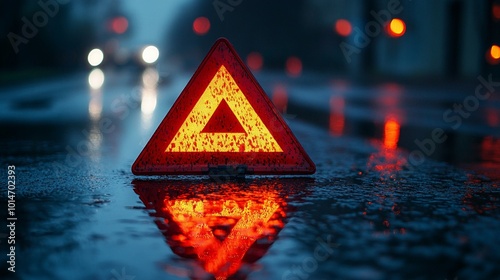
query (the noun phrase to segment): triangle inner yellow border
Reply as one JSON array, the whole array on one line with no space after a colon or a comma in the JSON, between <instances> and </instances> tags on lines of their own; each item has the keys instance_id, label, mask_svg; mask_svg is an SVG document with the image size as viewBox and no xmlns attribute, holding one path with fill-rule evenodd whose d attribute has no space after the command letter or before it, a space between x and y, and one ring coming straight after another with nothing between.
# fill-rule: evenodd
<instances>
[{"instance_id":1,"label":"triangle inner yellow border","mask_svg":"<svg viewBox=\"0 0 500 280\"><path fill-rule=\"evenodd\" d=\"M165 152L284 152L279 145L240 89L227 69L222 65L217 72L172 140L166 148ZM224 99L244 129L246 133L202 133L202 131L222 101Z\"/></svg>"}]
</instances>

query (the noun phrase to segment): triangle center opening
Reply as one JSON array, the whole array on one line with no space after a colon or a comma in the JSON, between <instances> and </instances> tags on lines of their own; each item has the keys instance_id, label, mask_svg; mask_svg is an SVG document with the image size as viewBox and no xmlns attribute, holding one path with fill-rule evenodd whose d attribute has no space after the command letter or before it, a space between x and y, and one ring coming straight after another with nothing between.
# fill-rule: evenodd
<instances>
[{"instance_id":1,"label":"triangle center opening","mask_svg":"<svg viewBox=\"0 0 500 280\"><path fill-rule=\"evenodd\" d=\"M222 100L212 116L206 125L200 133L246 133L245 129L242 126L239 121L230 108L226 101L223 98Z\"/></svg>"}]
</instances>

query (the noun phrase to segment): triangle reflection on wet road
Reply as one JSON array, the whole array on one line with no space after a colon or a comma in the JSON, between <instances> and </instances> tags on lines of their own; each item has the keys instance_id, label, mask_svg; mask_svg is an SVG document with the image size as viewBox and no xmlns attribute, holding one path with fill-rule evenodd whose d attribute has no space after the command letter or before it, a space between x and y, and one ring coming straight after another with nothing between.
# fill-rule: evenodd
<instances>
[{"instance_id":1,"label":"triangle reflection on wet road","mask_svg":"<svg viewBox=\"0 0 500 280\"><path fill-rule=\"evenodd\" d=\"M252 264L264 256L285 225L287 215L290 211L289 200L303 197L309 186L313 185L314 179L309 178L277 179L267 178L225 183L218 183L207 180L136 180L132 182L135 191L152 216L156 218L156 224L165 237L168 244L175 254L185 259L196 260L205 273L213 275L216 279L243 278L251 271ZM193 268L191 278L199 278L196 272L201 270Z\"/></svg>"}]
</instances>

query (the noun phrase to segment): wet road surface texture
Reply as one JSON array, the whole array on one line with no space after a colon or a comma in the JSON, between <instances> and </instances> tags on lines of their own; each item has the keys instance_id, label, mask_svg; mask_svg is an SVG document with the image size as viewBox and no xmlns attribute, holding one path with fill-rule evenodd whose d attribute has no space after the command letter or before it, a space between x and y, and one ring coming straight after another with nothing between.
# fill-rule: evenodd
<instances>
[{"instance_id":1,"label":"wet road surface texture","mask_svg":"<svg viewBox=\"0 0 500 280\"><path fill-rule=\"evenodd\" d=\"M1 279L223 279L227 277L234 279L500 279L500 189L500 109L498 93L494 93L459 122L443 120L443 113L474 94L475 85L420 88L393 84L356 87L344 81L305 77L294 80L270 73L256 76L288 121L289 125L317 166L317 174L310 176L284 176L248 177L243 180L215 182L205 177L138 177L131 174L130 167L187 82L189 76L168 76L150 69L139 75L106 71L60 78L40 83L0 89L1 169L7 182L7 165L16 166L16 274L7 271L7 230L2 226ZM442 143L425 142L435 128L442 128L448 139ZM2 200L1 222L7 223L7 192L5 187L0 196ZM415 143L416 139L428 144L423 149Z\"/></svg>"}]
</instances>

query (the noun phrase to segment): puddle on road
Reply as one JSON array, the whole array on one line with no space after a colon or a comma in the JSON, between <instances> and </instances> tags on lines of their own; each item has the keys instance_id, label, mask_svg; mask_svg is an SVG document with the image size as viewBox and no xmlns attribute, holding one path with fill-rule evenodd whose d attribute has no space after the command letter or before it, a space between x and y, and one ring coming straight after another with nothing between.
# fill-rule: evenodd
<instances>
[{"instance_id":1,"label":"puddle on road","mask_svg":"<svg viewBox=\"0 0 500 280\"><path fill-rule=\"evenodd\" d=\"M211 275L217 279L232 277L243 279L255 269L255 262L264 257L277 238L279 233L286 224L288 213L294 208L289 206L290 201L306 198L304 194L314 185L314 178L296 178L292 179L257 179L240 182L223 183L205 180L168 180L154 181L136 180L132 182L134 189L164 236L171 250L182 259L172 258L161 265L167 274L194 279L205 279Z\"/></svg>"}]
</instances>

